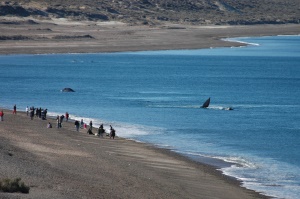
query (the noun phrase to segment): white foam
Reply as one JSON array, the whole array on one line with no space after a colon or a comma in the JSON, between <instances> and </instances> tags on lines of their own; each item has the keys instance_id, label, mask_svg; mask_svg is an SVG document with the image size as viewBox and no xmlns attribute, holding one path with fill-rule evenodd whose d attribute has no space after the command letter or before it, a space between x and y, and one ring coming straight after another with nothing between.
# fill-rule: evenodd
<instances>
[{"instance_id":1,"label":"white foam","mask_svg":"<svg viewBox=\"0 0 300 199\"><path fill-rule=\"evenodd\" d=\"M276 160L265 158L252 157L251 164L242 164L247 166L245 167L239 167L233 164L231 167L225 168L220 169L225 175L232 176L242 181L244 187L254 190L273 197L283 198L296 199L300 189L300 185L297 183L300 177L299 172L300 169L292 165L285 163L281 162L277 162Z\"/></svg>"},{"instance_id":2,"label":"white foam","mask_svg":"<svg viewBox=\"0 0 300 199\"><path fill-rule=\"evenodd\" d=\"M260 46L260 44L256 43L247 42L239 40L240 39L246 39L246 37L242 37L238 38L231 38L221 39L224 41L233 42L237 42L243 44L255 46Z\"/></svg>"},{"instance_id":3,"label":"white foam","mask_svg":"<svg viewBox=\"0 0 300 199\"><path fill-rule=\"evenodd\" d=\"M83 117L75 115L70 114L69 116L69 120L76 120L81 121L81 118L82 119L84 123L89 124L91 120L93 124L93 127L98 128L102 123L104 127L104 128L108 134L110 131L110 124L116 131L116 135L120 137L127 138L131 138L133 139L139 136L147 135L152 134L159 134L163 132L163 129L161 128L149 126L133 124L123 123L124 122L109 121L93 118L87 117ZM50 112L47 114L51 117L55 117L58 115L64 115L64 113L58 112Z\"/></svg>"}]
</instances>

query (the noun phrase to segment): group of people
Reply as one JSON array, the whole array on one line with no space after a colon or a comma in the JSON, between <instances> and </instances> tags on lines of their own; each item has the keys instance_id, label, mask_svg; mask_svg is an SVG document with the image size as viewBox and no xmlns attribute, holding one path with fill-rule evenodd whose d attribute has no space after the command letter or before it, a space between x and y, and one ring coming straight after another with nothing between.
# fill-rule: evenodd
<instances>
[{"instance_id":1,"label":"group of people","mask_svg":"<svg viewBox=\"0 0 300 199\"><path fill-rule=\"evenodd\" d=\"M102 135L106 134L106 132L104 128L103 129L103 124L100 125L98 129L97 133L94 134L93 131L93 125L92 121L90 121L88 131L87 129L87 134L89 134L99 136L103 138L104 136ZM64 117L64 115L59 116L58 114L56 119L57 123L57 128L61 128L62 127L62 123L65 117L66 122L68 122L69 118L69 114L67 111ZM80 120L82 121L75 120L74 124L75 126L76 131L79 131L79 128L83 128L86 129L87 127L86 123L83 122L83 119ZM116 132L114 128L110 125L110 130L109 137L114 139L116 135ZM49 122L47 126L47 128L52 128L52 126L50 122Z\"/></svg>"},{"instance_id":2,"label":"group of people","mask_svg":"<svg viewBox=\"0 0 300 199\"><path fill-rule=\"evenodd\" d=\"M106 133L105 128L104 130L103 124L100 125L97 131L98 132L94 134L93 131L93 125L91 120L89 124L89 128L87 132L89 134L90 134L102 137L103 138ZM109 137L114 139L116 135L116 132L114 128L110 125L110 130ZM80 123L77 121L75 121L75 125L77 130L77 125L76 127L77 122Z\"/></svg>"},{"instance_id":3,"label":"group of people","mask_svg":"<svg viewBox=\"0 0 300 199\"><path fill-rule=\"evenodd\" d=\"M65 116L63 115L59 116L58 114L56 118L57 124L57 128L62 128L62 123Z\"/></svg>"},{"instance_id":4,"label":"group of people","mask_svg":"<svg viewBox=\"0 0 300 199\"><path fill-rule=\"evenodd\" d=\"M34 114L35 116L40 118L44 120L46 120L47 110L47 109L38 108L34 108L33 106L29 108L28 107L27 105L26 109L26 113L28 117L29 115L32 121L34 117ZM12 112L13 114L17 114L17 108L16 103L13 107L13 112ZM2 111L1 109L0 116L0 120L3 121L4 115L3 109Z\"/></svg>"},{"instance_id":5,"label":"group of people","mask_svg":"<svg viewBox=\"0 0 300 199\"><path fill-rule=\"evenodd\" d=\"M44 120L46 119L47 111L47 109L37 108L32 107L28 108L28 105L26 108L26 113L28 117L29 115L32 121L35 115L40 118ZM104 130L103 124L100 125L97 131L98 132L94 134L93 131L93 125L92 121L90 121L89 126L87 133L102 137L103 138L106 133L105 128ZM65 117L66 122L68 122L69 118L69 113L67 112L66 111L65 115L60 115L62 116L57 115L56 119L57 123L57 128L62 128L62 123ZM79 128L83 128L86 129L87 127L86 123L83 122L83 119L81 119L80 124L78 120L75 120L75 125L76 131L79 131ZM116 132L114 128L110 125L110 133L107 135L111 138L114 139L116 135ZM0 112L0 121L3 121L4 113L2 109ZM17 108L15 104L13 107L13 114L16 114L17 112ZM47 128L52 128L52 124L49 122L48 121Z\"/></svg>"},{"instance_id":6,"label":"group of people","mask_svg":"<svg viewBox=\"0 0 300 199\"><path fill-rule=\"evenodd\" d=\"M60 115L62 116L57 115L56 119L57 123L57 128L61 128L62 127L62 123L65 117L66 122L68 122L69 118L69 113L67 112L66 111L65 115Z\"/></svg>"},{"instance_id":7,"label":"group of people","mask_svg":"<svg viewBox=\"0 0 300 199\"><path fill-rule=\"evenodd\" d=\"M27 105L26 109L26 113L28 117L29 115L32 121L34 117L34 115L37 117L43 119L41 120L46 120L47 111L48 111L47 109L43 109L40 107L41 108L36 108L33 106L29 108L28 107Z\"/></svg>"}]
</instances>

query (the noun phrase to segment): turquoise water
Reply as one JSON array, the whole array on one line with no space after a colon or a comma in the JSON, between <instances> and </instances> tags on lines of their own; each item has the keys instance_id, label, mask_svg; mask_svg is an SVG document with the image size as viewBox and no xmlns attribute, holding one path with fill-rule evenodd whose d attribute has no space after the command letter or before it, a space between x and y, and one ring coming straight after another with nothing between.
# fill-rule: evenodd
<instances>
[{"instance_id":1,"label":"turquoise water","mask_svg":"<svg viewBox=\"0 0 300 199\"><path fill-rule=\"evenodd\" d=\"M244 38L230 39L252 44L246 47L193 50L133 52L120 53L82 54L24 55L0 56L0 106L11 109L15 103L20 111L29 106L47 108L52 115L62 114L67 111L73 119L83 119L88 123L91 119L97 128L102 122L107 130L110 124L114 126L119 136L153 144L170 149L200 161L211 157L231 164L225 164L212 160L224 173L242 180L245 187L279 198L297 198L300 194L300 117L299 113L300 109L300 36L278 36L276 37ZM208 97L211 97L211 106L206 109L199 108ZM65 87L71 87L77 92L71 93L64 93L59 90ZM233 107L234 111L225 111L226 107Z\"/></svg>"}]
</instances>

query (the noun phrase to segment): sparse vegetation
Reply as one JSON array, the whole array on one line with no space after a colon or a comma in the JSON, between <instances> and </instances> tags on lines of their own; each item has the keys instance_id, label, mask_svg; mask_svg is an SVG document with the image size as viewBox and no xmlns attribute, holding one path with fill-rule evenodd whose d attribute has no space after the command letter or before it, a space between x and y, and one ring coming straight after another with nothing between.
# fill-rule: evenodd
<instances>
[{"instance_id":1,"label":"sparse vegetation","mask_svg":"<svg viewBox=\"0 0 300 199\"><path fill-rule=\"evenodd\" d=\"M30 188L23 183L25 182L21 182L21 178L11 179L5 178L7 179L4 179L0 180L0 191L5 192L13 193L14 192L29 193Z\"/></svg>"},{"instance_id":2,"label":"sparse vegetation","mask_svg":"<svg viewBox=\"0 0 300 199\"><path fill-rule=\"evenodd\" d=\"M13 16L26 17L28 16L40 18L69 18L75 20L110 21L110 20L119 21L132 24L143 24L147 25L164 23L165 22L189 24L225 24L236 25L267 24L300 23L300 16L299 12L300 0L291 0L287 1L277 0L209 0L127 0L118 1L104 0L83 0L79 1L67 0L42 0L36 1L20 0L14 1L5 1L0 4L0 16Z\"/></svg>"}]
</instances>

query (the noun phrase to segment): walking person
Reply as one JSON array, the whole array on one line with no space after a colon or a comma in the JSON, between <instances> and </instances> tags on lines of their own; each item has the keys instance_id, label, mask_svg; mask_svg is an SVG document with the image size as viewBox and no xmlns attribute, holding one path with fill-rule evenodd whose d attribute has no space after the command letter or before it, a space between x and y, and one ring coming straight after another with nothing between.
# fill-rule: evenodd
<instances>
[{"instance_id":1,"label":"walking person","mask_svg":"<svg viewBox=\"0 0 300 199\"><path fill-rule=\"evenodd\" d=\"M3 121L4 119L3 120L4 114L3 110L1 110L0 115L0 121Z\"/></svg>"},{"instance_id":2,"label":"walking person","mask_svg":"<svg viewBox=\"0 0 300 199\"><path fill-rule=\"evenodd\" d=\"M29 109L27 105L26 109L26 113L28 117L29 111Z\"/></svg>"}]
</instances>

